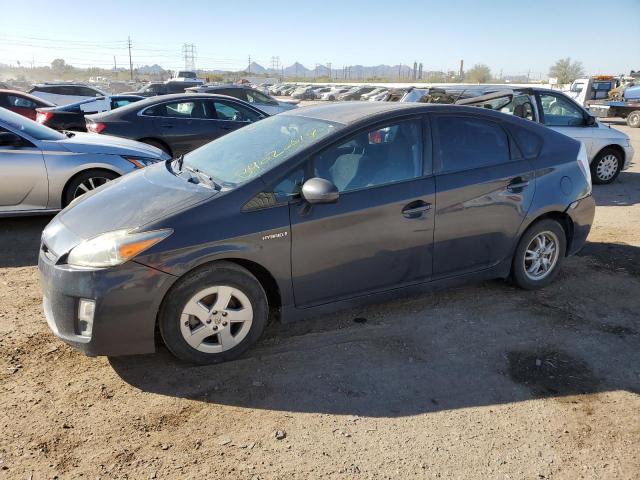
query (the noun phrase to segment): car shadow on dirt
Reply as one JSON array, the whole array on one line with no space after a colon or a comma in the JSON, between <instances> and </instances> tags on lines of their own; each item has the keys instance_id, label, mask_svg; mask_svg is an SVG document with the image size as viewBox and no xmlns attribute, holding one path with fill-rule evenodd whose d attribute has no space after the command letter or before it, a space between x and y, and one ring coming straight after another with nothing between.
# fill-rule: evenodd
<instances>
[{"instance_id":1,"label":"car shadow on dirt","mask_svg":"<svg viewBox=\"0 0 640 480\"><path fill-rule=\"evenodd\" d=\"M50 222L53 217L49 216L41 216L0 218L0 253L0 268L11 267L20 267L37 265L40 240L43 228Z\"/></svg>"},{"instance_id":2,"label":"car shadow on dirt","mask_svg":"<svg viewBox=\"0 0 640 480\"><path fill-rule=\"evenodd\" d=\"M594 197L598 206L632 206L640 203L640 173L628 171L623 171L612 184L604 185L594 185L593 190Z\"/></svg>"},{"instance_id":3,"label":"car shadow on dirt","mask_svg":"<svg viewBox=\"0 0 640 480\"><path fill-rule=\"evenodd\" d=\"M579 257L569 258L554 287L527 293L499 280L393 301L294 324L271 324L264 339L242 359L224 364L198 367L177 361L162 346L156 355L109 358L112 368L128 384L147 392L217 404L274 410L381 417L406 416L451 409L509 403L547 397L561 398L618 390L640 393L640 324L636 314L640 301L622 292L626 300L605 307L595 303L595 295L583 290L588 282L611 282L614 275L626 275L609 264L601 263L601 256L640 259L640 247L592 244Z\"/></svg>"}]
</instances>

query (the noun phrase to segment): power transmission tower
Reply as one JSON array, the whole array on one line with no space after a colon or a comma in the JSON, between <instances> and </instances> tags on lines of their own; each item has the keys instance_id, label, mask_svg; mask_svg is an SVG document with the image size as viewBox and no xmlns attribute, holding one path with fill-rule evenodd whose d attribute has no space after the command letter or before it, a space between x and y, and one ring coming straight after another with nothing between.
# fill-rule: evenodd
<instances>
[{"instance_id":1,"label":"power transmission tower","mask_svg":"<svg viewBox=\"0 0 640 480\"><path fill-rule=\"evenodd\" d=\"M333 80L332 79L332 64L331 62L327 62L326 66L328 70L329 74L329 81Z\"/></svg>"},{"instance_id":2,"label":"power transmission tower","mask_svg":"<svg viewBox=\"0 0 640 480\"><path fill-rule=\"evenodd\" d=\"M195 71L196 48L195 44L183 44L182 51L183 56L185 64L185 70Z\"/></svg>"},{"instance_id":3,"label":"power transmission tower","mask_svg":"<svg viewBox=\"0 0 640 480\"><path fill-rule=\"evenodd\" d=\"M128 47L130 66L130 80L133 80L133 72L132 59L131 50L132 44L130 36L128 38Z\"/></svg>"},{"instance_id":4,"label":"power transmission tower","mask_svg":"<svg viewBox=\"0 0 640 480\"><path fill-rule=\"evenodd\" d=\"M251 71L251 57L249 54L248 59L248 64L247 71L250 75Z\"/></svg>"},{"instance_id":5,"label":"power transmission tower","mask_svg":"<svg viewBox=\"0 0 640 480\"><path fill-rule=\"evenodd\" d=\"M271 67L276 73L280 68L280 60L278 56L272 56L271 59Z\"/></svg>"}]
</instances>

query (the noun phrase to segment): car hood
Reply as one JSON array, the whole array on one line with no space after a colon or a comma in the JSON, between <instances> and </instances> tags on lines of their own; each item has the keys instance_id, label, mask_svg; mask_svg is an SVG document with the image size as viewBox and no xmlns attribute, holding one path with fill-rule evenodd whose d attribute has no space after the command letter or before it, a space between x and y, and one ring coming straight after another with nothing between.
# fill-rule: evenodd
<instances>
[{"instance_id":1,"label":"car hood","mask_svg":"<svg viewBox=\"0 0 640 480\"><path fill-rule=\"evenodd\" d=\"M45 229L43 233L43 240L49 249L59 256L69 251L82 241L99 235L106 232L124 229L133 230L207 200L219 193L215 190L188 182L184 177L178 177L169 171L167 163L163 162L121 177L99 188L84 195L60 212Z\"/></svg>"},{"instance_id":2,"label":"car hood","mask_svg":"<svg viewBox=\"0 0 640 480\"><path fill-rule=\"evenodd\" d=\"M290 100L286 99L277 99L278 103L282 106L295 106L299 104L300 102L299 100L293 99Z\"/></svg>"},{"instance_id":3,"label":"car hood","mask_svg":"<svg viewBox=\"0 0 640 480\"><path fill-rule=\"evenodd\" d=\"M78 153L127 155L158 159L167 159L167 155L161 150L153 146L132 140L117 137L77 132L71 137L56 141L56 144L61 145L70 152Z\"/></svg>"},{"instance_id":4,"label":"car hood","mask_svg":"<svg viewBox=\"0 0 640 480\"><path fill-rule=\"evenodd\" d=\"M291 110L297 108L298 105L296 104L299 102L294 103L288 102L278 101L278 107L282 110L286 111L287 110Z\"/></svg>"}]
</instances>

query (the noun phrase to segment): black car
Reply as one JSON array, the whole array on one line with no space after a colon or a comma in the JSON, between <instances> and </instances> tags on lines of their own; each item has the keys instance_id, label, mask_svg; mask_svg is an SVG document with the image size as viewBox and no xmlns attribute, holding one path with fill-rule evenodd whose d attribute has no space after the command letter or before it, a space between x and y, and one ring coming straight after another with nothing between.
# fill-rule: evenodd
<instances>
[{"instance_id":1,"label":"black car","mask_svg":"<svg viewBox=\"0 0 640 480\"><path fill-rule=\"evenodd\" d=\"M245 102L225 96L205 94L176 94L150 98L112 111L86 116L87 131L95 133L107 134L140 141L157 147L174 156L184 154L232 131L264 118L268 115Z\"/></svg>"},{"instance_id":2,"label":"black car","mask_svg":"<svg viewBox=\"0 0 640 480\"><path fill-rule=\"evenodd\" d=\"M104 111L110 111L135 102L142 100L144 97L132 95L115 95L106 97L98 97L94 99L83 100L78 102L67 105L37 108L36 121L51 128L58 130L86 131L86 124L85 115L88 115Z\"/></svg>"},{"instance_id":3,"label":"black car","mask_svg":"<svg viewBox=\"0 0 640 480\"><path fill-rule=\"evenodd\" d=\"M306 107L271 117L234 132L178 159L146 168L85 195L52 220L43 233L39 264L46 319L56 335L91 356L154 352L156 330L174 355L195 363L213 363L238 357L261 336L271 310L284 322L463 281L510 277L521 288L536 289L551 283L567 255L575 254L585 243L595 212L585 150L579 142L532 122L493 111L463 106L363 102Z\"/></svg>"}]
</instances>

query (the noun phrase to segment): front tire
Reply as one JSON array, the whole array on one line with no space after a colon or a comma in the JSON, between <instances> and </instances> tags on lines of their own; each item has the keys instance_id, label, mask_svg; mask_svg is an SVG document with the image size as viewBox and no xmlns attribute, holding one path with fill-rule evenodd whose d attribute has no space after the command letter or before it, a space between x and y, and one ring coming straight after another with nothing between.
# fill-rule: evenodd
<instances>
[{"instance_id":1,"label":"front tire","mask_svg":"<svg viewBox=\"0 0 640 480\"><path fill-rule=\"evenodd\" d=\"M219 262L210 266L201 268L189 274L178 282L169 292L159 312L159 326L161 335L167 348L179 359L196 364L214 364L238 358L258 340L263 332L268 320L268 305L265 292L258 280L246 269L230 262Z\"/></svg>"},{"instance_id":2,"label":"front tire","mask_svg":"<svg viewBox=\"0 0 640 480\"><path fill-rule=\"evenodd\" d=\"M596 184L610 184L617 178L622 168L624 161L622 154L617 149L611 148L604 148L595 158L591 163L590 170L591 168L592 181Z\"/></svg>"},{"instance_id":3,"label":"front tire","mask_svg":"<svg viewBox=\"0 0 640 480\"><path fill-rule=\"evenodd\" d=\"M557 221L550 219L545 219L532 224L519 241L512 263L512 279L518 287L528 290L539 289L551 283L557 275L565 257L566 247L566 238L564 230Z\"/></svg>"}]
</instances>

